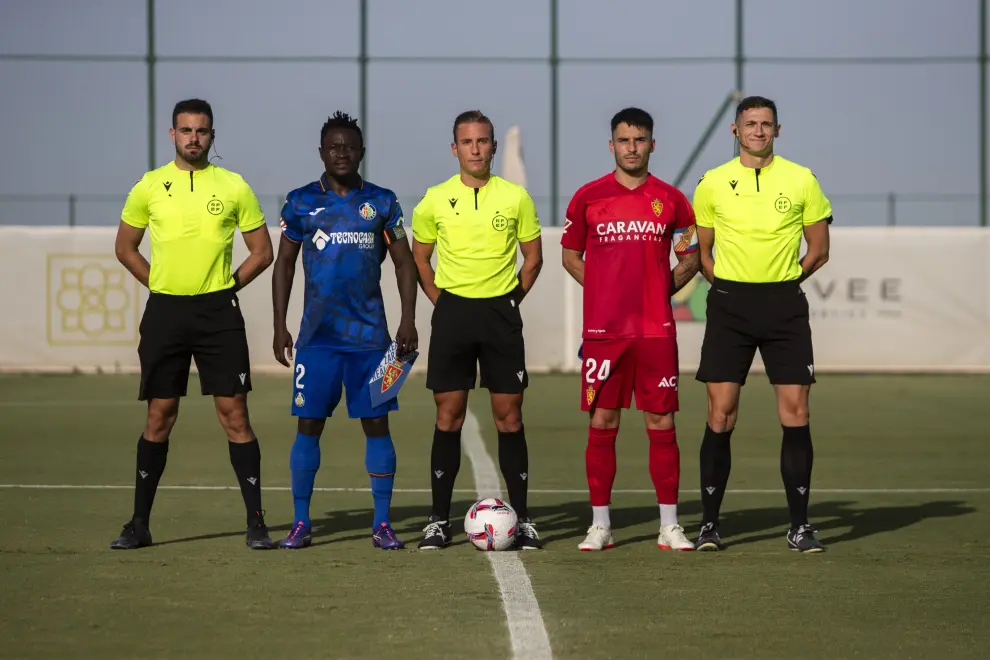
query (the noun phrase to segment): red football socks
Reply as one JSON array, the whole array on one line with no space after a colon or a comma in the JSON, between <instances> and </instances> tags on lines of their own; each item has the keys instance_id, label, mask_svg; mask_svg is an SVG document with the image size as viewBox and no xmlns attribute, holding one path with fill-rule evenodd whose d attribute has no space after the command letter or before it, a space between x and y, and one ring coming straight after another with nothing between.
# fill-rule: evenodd
<instances>
[{"instance_id":1,"label":"red football socks","mask_svg":"<svg viewBox=\"0 0 990 660\"><path fill-rule=\"evenodd\" d=\"M649 445L649 470L657 495L658 504L676 504L678 500L680 466L679 459L679 448L676 441L676 430L672 428L667 430L658 430L648 429Z\"/></svg>"},{"instance_id":2,"label":"red football socks","mask_svg":"<svg viewBox=\"0 0 990 660\"><path fill-rule=\"evenodd\" d=\"M586 470L591 502L591 506L609 506L611 494L616 474L616 440L618 429L600 429L589 426L589 436L586 451Z\"/></svg>"}]
</instances>

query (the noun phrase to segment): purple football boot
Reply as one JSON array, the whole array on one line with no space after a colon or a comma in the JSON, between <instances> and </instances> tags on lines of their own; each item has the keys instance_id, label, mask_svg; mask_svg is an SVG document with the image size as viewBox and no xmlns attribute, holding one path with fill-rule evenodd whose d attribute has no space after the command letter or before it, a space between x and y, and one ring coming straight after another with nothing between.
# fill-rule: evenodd
<instances>
[{"instance_id":1,"label":"purple football boot","mask_svg":"<svg viewBox=\"0 0 990 660\"><path fill-rule=\"evenodd\" d=\"M310 546L312 542L311 532L311 528L299 520L294 526L289 534L279 542L279 549L302 549Z\"/></svg>"},{"instance_id":2,"label":"purple football boot","mask_svg":"<svg viewBox=\"0 0 990 660\"><path fill-rule=\"evenodd\" d=\"M382 522L378 528L373 531L373 547L385 550L396 550L404 548L404 542L397 538L394 531L387 522Z\"/></svg>"}]
</instances>

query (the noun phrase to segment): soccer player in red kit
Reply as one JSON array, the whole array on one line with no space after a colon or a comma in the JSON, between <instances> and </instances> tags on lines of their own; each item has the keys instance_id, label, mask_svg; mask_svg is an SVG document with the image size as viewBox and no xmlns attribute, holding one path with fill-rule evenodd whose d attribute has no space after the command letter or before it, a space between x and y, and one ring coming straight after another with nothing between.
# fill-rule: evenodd
<instances>
[{"instance_id":1,"label":"soccer player in red kit","mask_svg":"<svg viewBox=\"0 0 990 660\"><path fill-rule=\"evenodd\" d=\"M675 550L694 550L677 519L680 462L673 415L678 409L678 352L670 297L694 277L700 265L693 208L681 191L649 174L649 157L655 148L652 117L644 110L629 107L616 114L611 121L611 146L617 169L577 190L568 207L561 243L564 268L584 287L581 406L591 417L585 461L594 521L579 549L589 551L608 549L614 544L609 515L611 492L616 472L616 443L622 409L630 407L634 393L637 407L644 412L649 442L649 471L656 490L660 513L659 548ZM677 258L677 265L671 270L671 247Z\"/></svg>"}]
</instances>

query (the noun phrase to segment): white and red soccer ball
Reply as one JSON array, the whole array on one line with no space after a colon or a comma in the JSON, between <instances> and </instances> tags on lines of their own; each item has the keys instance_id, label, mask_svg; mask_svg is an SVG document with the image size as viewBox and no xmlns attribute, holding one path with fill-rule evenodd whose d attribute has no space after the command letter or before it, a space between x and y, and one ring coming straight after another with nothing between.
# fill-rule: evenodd
<instances>
[{"instance_id":1,"label":"white and red soccer ball","mask_svg":"<svg viewBox=\"0 0 990 660\"><path fill-rule=\"evenodd\" d=\"M485 551L500 551L509 549L514 546L518 520L517 515L510 505L498 498L487 498L475 502L469 509L464 521L464 527L467 538L477 549Z\"/></svg>"}]
</instances>

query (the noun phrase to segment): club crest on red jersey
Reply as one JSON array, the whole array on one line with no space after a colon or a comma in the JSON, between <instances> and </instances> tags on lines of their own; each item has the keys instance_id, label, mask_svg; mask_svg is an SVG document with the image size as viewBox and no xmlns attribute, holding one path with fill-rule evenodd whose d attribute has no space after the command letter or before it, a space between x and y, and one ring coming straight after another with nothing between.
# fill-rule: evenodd
<instances>
[{"instance_id":1,"label":"club crest on red jersey","mask_svg":"<svg viewBox=\"0 0 990 660\"><path fill-rule=\"evenodd\" d=\"M663 203L659 199L655 198L651 201L651 206L654 213L657 217L661 216L663 209Z\"/></svg>"}]
</instances>

